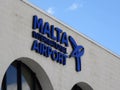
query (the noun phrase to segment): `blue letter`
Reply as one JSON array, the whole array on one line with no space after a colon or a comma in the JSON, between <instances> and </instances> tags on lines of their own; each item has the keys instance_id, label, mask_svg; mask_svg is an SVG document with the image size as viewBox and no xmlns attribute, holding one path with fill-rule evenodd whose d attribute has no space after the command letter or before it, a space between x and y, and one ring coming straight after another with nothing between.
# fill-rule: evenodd
<instances>
[{"instance_id":1,"label":"blue letter","mask_svg":"<svg viewBox=\"0 0 120 90\"><path fill-rule=\"evenodd\" d=\"M43 44L43 49L42 54L47 57L47 46Z\"/></svg>"},{"instance_id":2,"label":"blue letter","mask_svg":"<svg viewBox=\"0 0 120 90\"><path fill-rule=\"evenodd\" d=\"M64 46L68 46L68 40L66 32L64 32L61 37L61 42L59 43L64 44L66 45Z\"/></svg>"},{"instance_id":3,"label":"blue letter","mask_svg":"<svg viewBox=\"0 0 120 90\"><path fill-rule=\"evenodd\" d=\"M43 32L43 34L47 34L48 37L52 36L51 35L50 31L49 24L47 21L44 25Z\"/></svg>"},{"instance_id":4,"label":"blue letter","mask_svg":"<svg viewBox=\"0 0 120 90\"><path fill-rule=\"evenodd\" d=\"M56 27L55 29L57 34L56 37L57 35L57 42L60 42L60 34L62 31L62 30Z\"/></svg>"},{"instance_id":5,"label":"blue letter","mask_svg":"<svg viewBox=\"0 0 120 90\"><path fill-rule=\"evenodd\" d=\"M58 59L58 54L56 50L52 51L52 52L51 56L52 60L57 61Z\"/></svg>"},{"instance_id":6,"label":"blue letter","mask_svg":"<svg viewBox=\"0 0 120 90\"><path fill-rule=\"evenodd\" d=\"M66 59L68 56L64 54L63 56L63 60L62 64L65 65L66 65Z\"/></svg>"},{"instance_id":7,"label":"blue letter","mask_svg":"<svg viewBox=\"0 0 120 90\"><path fill-rule=\"evenodd\" d=\"M35 14L35 16L33 16L33 27L31 28L36 29L38 28L40 33L44 32L43 31L43 20L41 19L38 20L38 18Z\"/></svg>"},{"instance_id":8,"label":"blue letter","mask_svg":"<svg viewBox=\"0 0 120 90\"><path fill-rule=\"evenodd\" d=\"M54 35L54 28L55 30L54 25L51 25L51 39L56 40L56 37Z\"/></svg>"},{"instance_id":9,"label":"blue letter","mask_svg":"<svg viewBox=\"0 0 120 90\"><path fill-rule=\"evenodd\" d=\"M58 54L58 58L57 62L61 64L62 64L63 57L63 53L62 55L59 51Z\"/></svg>"},{"instance_id":10,"label":"blue letter","mask_svg":"<svg viewBox=\"0 0 120 90\"><path fill-rule=\"evenodd\" d=\"M47 57L49 57L52 53L52 48L51 47L47 47Z\"/></svg>"},{"instance_id":11,"label":"blue letter","mask_svg":"<svg viewBox=\"0 0 120 90\"><path fill-rule=\"evenodd\" d=\"M34 50L39 53L39 45L37 41L38 40L34 40L32 47L32 50Z\"/></svg>"}]
</instances>

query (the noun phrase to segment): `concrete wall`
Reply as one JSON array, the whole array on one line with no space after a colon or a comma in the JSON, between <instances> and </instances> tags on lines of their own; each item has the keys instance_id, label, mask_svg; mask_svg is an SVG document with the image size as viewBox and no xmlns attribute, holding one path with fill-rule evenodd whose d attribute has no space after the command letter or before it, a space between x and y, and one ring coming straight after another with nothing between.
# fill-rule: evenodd
<instances>
[{"instance_id":1,"label":"concrete wall","mask_svg":"<svg viewBox=\"0 0 120 90\"><path fill-rule=\"evenodd\" d=\"M47 88L50 88L54 90L71 90L72 87L76 84L82 82L84 82L91 86L94 90L119 90L120 88L120 58L116 56L100 46L96 44L92 41L88 39L83 35L76 32L73 29L57 20L55 18L48 15L43 11L32 6L31 5L20 0L0 0L0 83L1 85L4 74L11 63L15 60L20 60L26 64L36 73L39 80L39 81L43 83L42 85L44 89L45 90L51 90ZM60 28L69 35L73 36L77 42L78 45L83 45L85 49L85 53L82 57L82 71L80 72L76 72L75 69L75 62L74 58L67 59L67 65L64 66L57 63L51 60L51 58L47 58L34 52L35 51L31 51L31 46L34 40L31 35L32 29L32 19L33 15L37 15L39 18L43 18L43 20L49 22L50 24ZM46 78L44 83L42 82L40 78L42 78L40 77ZM68 52L72 51L72 47L68 47ZM36 68L38 67L40 68L37 72ZM49 86L48 84L47 86L45 82L48 82ZM32 61L36 63L31 64Z\"/></svg>"}]
</instances>

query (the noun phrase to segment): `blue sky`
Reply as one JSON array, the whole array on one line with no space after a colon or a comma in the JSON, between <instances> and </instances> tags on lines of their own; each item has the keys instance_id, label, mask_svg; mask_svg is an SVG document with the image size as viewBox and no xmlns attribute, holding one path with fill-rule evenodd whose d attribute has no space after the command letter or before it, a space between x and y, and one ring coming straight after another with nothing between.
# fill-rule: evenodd
<instances>
[{"instance_id":1,"label":"blue sky","mask_svg":"<svg viewBox=\"0 0 120 90\"><path fill-rule=\"evenodd\" d=\"M82 33L98 43L104 47L117 54L120 55L120 39L119 41L120 35L120 0L68 0L70 1L66 0L27 0L30 2L38 7L39 7L50 14L54 16L58 19L70 26L77 30L77 31Z\"/></svg>"}]
</instances>

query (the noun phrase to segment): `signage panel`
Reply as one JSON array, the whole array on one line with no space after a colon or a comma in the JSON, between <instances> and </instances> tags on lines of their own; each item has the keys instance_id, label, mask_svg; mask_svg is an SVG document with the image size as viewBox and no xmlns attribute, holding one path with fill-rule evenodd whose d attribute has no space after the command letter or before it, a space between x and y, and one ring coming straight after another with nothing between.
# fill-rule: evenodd
<instances>
[{"instance_id":1,"label":"signage panel","mask_svg":"<svg viewBox=\"0 0 120 90\"><path fill-rule=\"evenodd\" d=\"M42 18L38 18L35 14L33 17L33 23L32 30L33 28L32 34L32 38L36 39L33 42L31 50L35 51L36 52L41 55L46 56L44 57L49 57L54 61L55 61L60 64L65 65L66 65L66 62L67 58L71 58L71 57L75 58L76 67L76 71L78 72L81 71L81 57L84 53L84 47L81 45L77 45L77 44L73 37L69 35L61 29L57 27L53 26L55 25L51 25L47 22L44 22ZM69 47L71 44L72 50L70 54L69 56L67 52L67 47ZM69 44L70 41L70 45Z\"/></svg>"}]
</instances>

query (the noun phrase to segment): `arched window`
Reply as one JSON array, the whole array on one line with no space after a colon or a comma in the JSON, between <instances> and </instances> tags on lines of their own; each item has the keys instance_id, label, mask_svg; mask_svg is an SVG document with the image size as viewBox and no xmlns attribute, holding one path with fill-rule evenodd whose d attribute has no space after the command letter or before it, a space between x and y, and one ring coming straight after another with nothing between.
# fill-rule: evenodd
<instances>
[{"instance_id":1,"label":"arched window","mask_svg":"<svg viewBox=\"0 0 120 90\"><path fill-rule=\"evenodd\" d=\"M71 90L93 90L91 86L86 83L82 82L75 84L72 88Z\"/></svg>"},{"instance_id":2,"label":"arched window","mask_svg":"<svg viewBox=\"0 0 120 90\"><path fill-rule=\"evenodd\" d=\"M38 81L34 72L27 66L21 62L19 61L15 61L15 62L11 64L5 74L2 84L2 90L42 90L42 89Z\"/></svg>"},{"instance_id":3,"label":"arched window","mask_svg":"<svg viewBox=\"0 0 120 90\"><path fill-rule=\"evenodd\" d=\"M73 86L72 90L84 90L76 84L76 85Z\"/></svg>"}]
</instances>

